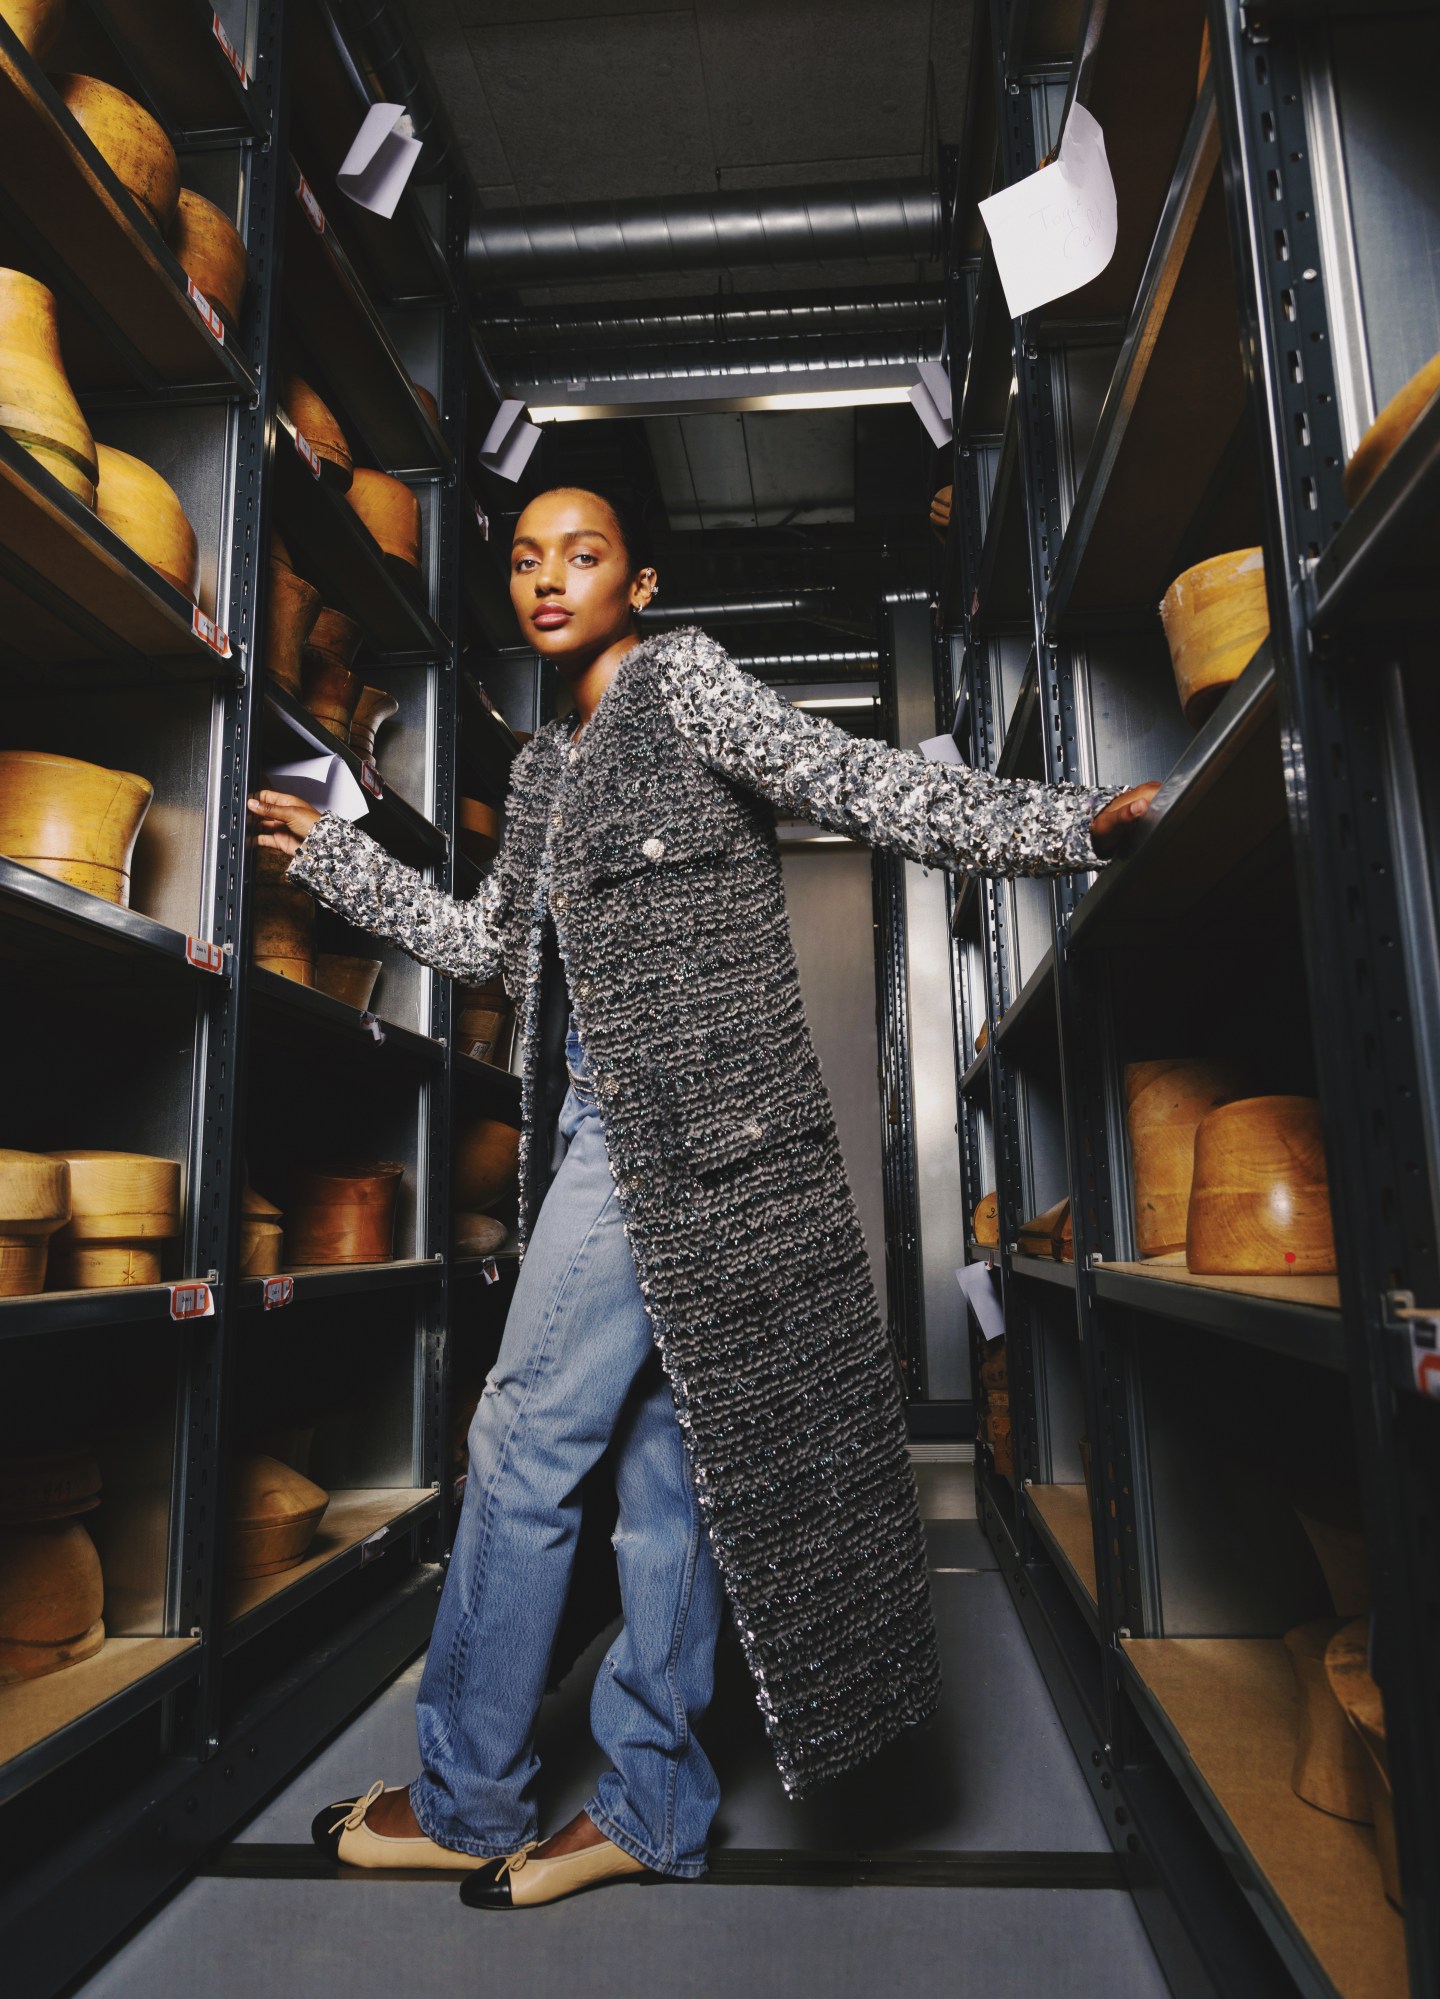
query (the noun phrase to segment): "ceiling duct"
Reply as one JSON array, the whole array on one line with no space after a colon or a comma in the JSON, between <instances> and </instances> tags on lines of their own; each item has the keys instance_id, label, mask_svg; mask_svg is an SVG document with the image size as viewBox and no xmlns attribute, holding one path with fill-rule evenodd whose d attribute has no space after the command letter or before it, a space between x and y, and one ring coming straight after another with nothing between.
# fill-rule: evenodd
<instances>
[{"instance_id":1,"label":"ceiling duct","mask_svg":"<svg viewBox=\"0 0 1440 1999\"><path fill-rule=\"evenodd\" d=\"M943 328L943 296L938 286L906 292L839 293L741 298L732 294L703 300L638 302L619 306L520 307L477 314L475 327L494 356L523 355L530 358L555 351L705 347L772 340L833 341L861 337L939 334Z\"/></svg>"},{"instance_id":2,"label":"ceiling duct","mask_svg":"<svg viewBox=\"0 0 1440 1999\"><path fill-rule=\"evenodd\" d=\"M664 627L683 625L758 624L802 619L816 626L867 636L872 628L866 620L847 614L830 593L816 591L772 596L684 602L656 602L647 607L641 620L645 626Z\"/></svg>"},{"instance_id":3,"label":"ceiling duct","mask_svg":"<svg viewBox=\"0 0 1440 1999\"><path fill-rule=\"evenodd\" d=\"M710 195L475 211L467 245L467 276L472 293L516 284L535 286L731 268L938 257L941 247L941 206L931 182L920 178L718 193Z\"/></svg>"},{"instance_id":4,"label":"ceiling duct","mask_svg":"<svg viewBox=\"0 0 1440 1999\"><path fill-rule=\"evenodd\" d=\"M433 179L447 161L463 172L463 161L449 117L436 94L428 65L416 46L404 9L393 0L354 0L346 13L347 28L353 24L370 59L370 66L386 100L405 105L415 137L423 143L423 173Z\"/></svg>"}]
</instances>

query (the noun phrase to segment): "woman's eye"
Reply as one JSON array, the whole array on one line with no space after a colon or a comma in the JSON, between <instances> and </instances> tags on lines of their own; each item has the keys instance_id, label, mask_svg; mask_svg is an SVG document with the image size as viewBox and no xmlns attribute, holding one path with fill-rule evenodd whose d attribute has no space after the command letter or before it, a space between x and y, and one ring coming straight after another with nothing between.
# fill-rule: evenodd
<instances>
[{"instance_id":1,"label":"woman's eye","mask_svg":"<svg viewBox=\"0 0 1440 1999\"><path fill-rule=\"evenodd\" d=\"M593 566L599 560L593 553L586 551L577 551L573 559L578 562L584 563Z\"/></svg>"}]
</instances>

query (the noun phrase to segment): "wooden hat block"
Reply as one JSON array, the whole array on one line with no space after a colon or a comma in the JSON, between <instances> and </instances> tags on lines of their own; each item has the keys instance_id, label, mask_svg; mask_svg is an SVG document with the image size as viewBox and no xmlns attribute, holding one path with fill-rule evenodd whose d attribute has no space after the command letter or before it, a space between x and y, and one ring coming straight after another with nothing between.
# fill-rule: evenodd
<instances>
[{"instance_id":1,"label":"wooden hat block","mask_svg":"<svg viewBox=\"0 0 1440 1999\"><path fill-rule=\"evenodd\" d=\"M1205 1060L1164 1059L1132 1063L1125 1066L1124 1081L1132 1164L1137 1242L1141 1259L1183 1254L1193 1173L1195 1132L1203 1115L1245 1093L1245 1082L1231 1065Z\"/></svg>"},{"instance_id":2,"label":"wooden hat block","mask_svg":"<svg viewBox=\"0 0 1440 1999\"><path fill-rule=\"evenodd\" d=\"M28 1295L44 1289L50 1239L70 1218L70 1178L68 1164L37 1154L0 1147L0 1297Z\"/></svg>"},{"instance_id":3,"label":"wooden hat block","mask_svg":"<svg viewBox=\"0 0 1440 1999\"><path fill-rule=\"evenodd\" d=\"M364 635L356 621L329 606L322 610L303 650L301 674L302 700L309 713L347 741L352 721L364 689L363 677L352 669Z\"/></svg>"},{"instance_id":4,"label":"wooden hat block","mask_svg":"<svg viewBox=\"0 0 1440 1999\"><path fill-rule=\"evenodd\" d=\"M1363 436L1345 467L1342 479L1342 489L1347 504L1353 508L1419 419L1429 402L1440 390L1440 353L1437 353L1385 406Z\"/></svg>"},{"instance_id":5,"label":"wooden hat block","mask_svg":"<svg viewBox=\"0 0 1440 1999\"><path fill-rule=\"evenodd\" d=\"M481 1118L464 1122L459 1129L454 1160L454 1198L457 1211L486 1212L515 1191L518 1172L519 1131L501 1120Z\"/></svg>"},{"instance_id":6,"label":"wooden hat block","mask_svg":"<svg viewBox=\"0 0 1440 1999\"><path fill-rule=\"evenodd\" d=\"M457 1256L469 1257L490 1255L502 1248L510 1232L504 1222L485 1214L466 1211L455 1215L455 1252Z\"/></svg>"},{"instance_id":7,"label":"wooden hat block","mask_svg":"<svg viewBox=\"0 0 1440 1999\"><path fill-rule=\"evenodd\" d=\"M514 1009L498 979L484 986L463 986L458 993L453 1039L458 1051L472 1057L501 1065L508 1061Z\"/></svg>"},{"instance_id":8,"label":"wooden hat block","mask_svg":"<svg viewBox=\"0 0 1440 1999\"><path fill-rule=\"evenodd\" d=\"M1323 1619L1294 1628L1285 1634L1285 1643L1295 1675L1300 1704L1300 1716L1291 1784L1296 1796L1330 1815L1358 1823L1372 1823L1364 1750L1332 1688L1325 1666L1327 1647L1344 1625L1342 1619Z\"/></svg>"},{"instance_id":9,"label":"wooden hat block","mask_svg":"<svg viewBox=\"0 0 1440 1999\"><path fill-rule=\"evenodd\" d=\"M55 298L47 287L26 273L4 267L0 272L0 426L85 507L94 507L98 470L94 440L70 384L61 356Z\"/></svg>"},{"instance_id":10,"label":"wooden hat block","mask_svg":"<svg viewBox=\"0 0 1440 1999\"><path fill-rule=\"evenodd\" d=\"M373 759L375 755L375 741L379 728L398 713L399 704L394 697L384 690L364 685L351 722L349 738L351 748L363 759Z\"/></svg>"},{"instance_id":11,"label":"wooden hat block","mask_svg":"<svg viewBox=\"0 0 1440 1999\"><path fill-rule=\"evenodd\" d=\"M1269 634L1263 553L1259 547L1217 555L1186 570L1172 583L1161 604L1160 613L1183 710L1192 727L1199 727Z\"/></svg>"},{"instance_id":12,"label":"wooden hat block","mask_svg":"<svg viewBox=\"0 0 1440 1999\"><path fill-rule=\"evenodd\" d=\"M1243 1098L1209 1112L1196 1129L1194 1175L1189 1211L1186 1254L1189 1270L1202 1274L1284 1275L1333 1273L1336 1265L1319 1104L1315 1099L1289 1096Z\"/></svg>"},{"instance_id":13,"label":"wooden hat block","mask_svg":"<svg viewBox=\"0 0 1440 1999\"><path fill-rule=\"evenodd\" d=\"M285 882L290 857L274 849L256 848L255 918L252 930L251 954L254 965L306 986L315 985L315 900L308 892Z\"/></svg>"},{"instance_id":14,"label":"wooden hat block","mask_svg":"<svg viewBox=\"0 0 1440 1999\"><path fill-rule=\"evenodd\" d=\"M213 203L191 189L181 187L171 234L171 247L177 261L201 293L217 309L232 328L239 319L247 281L248 259L243 239L230 218Z\"/></svg>"},{"instance_id":15,"label":"wooden hat block","mask_svg":"<svg viewBox=\"0 0 1440 1999\"><path fill-rule=\"evenodd\" d=\"M49 1155L68 1162L71 1182L71 1220L55 1237L50 1277L51 1289L84 1289L158 1283L161 1276L161 1244L179 1234L182 1220L182 1168L180 1162L135 1153L81 1148Z\"/></svg>"},{"instance_id":16,"label":"wooden hat block","mask_svg":"<svg viewBox=\"0 0 1440 1999\"><path fill-rule=\"evenodd\" d=\"M999 1234L998 1193L991 1192L984 1195L974 1211L972 1218L973 1239L978 1245L988 1247L998 1246Z\"/></svg>"},{"instance_id":17,"label":"wooden hat block","mask_svg":"<svg viewBox=\"0 0 1440 1999\"><path fill-rule=\"evenodd\" d=\"M102 1477L97 1459L89 1448L71 1448L0 1458L0 1523L9 1525L60 1520L94 1510L100 1503Z\"/></svg>"},{"instance_id":18,"label":"wooden hat block","mask_svg":"<svg viewBox=\"0 0 1440 1999\"><path fill-rule=\"evenodd\" d=\"M422 551L421 511L418 497L404 482L386 473L365 468L356 468L346 496L349 504L379 546L389 568L412 594L418 588Z\"/></svg>"},{"instance_id":19,"label":"wooden hat block","mask_svg":"<svg viewBox=\"0 0 1440 1999\"><path fill-rule=\"evenodd\" d=\"M268 568L268 591L264 663L266 671L276 683L299 700L301 695L303 651L323 608L321 593L293 570L277 539L273 537Z\"/></svg>"},{"instance_id":20,"label":"wooden hat block","mask_svg":"<svg viewBox=\"0 0 1440 1999\"><path fill-rule=\"evenodd\" d=\"M363 1012L369 1008L383 964L381 960L345 954L321 953L316 958L316 983L319 989L346 1005Z\"/></svg>"},{"instance_id":21,"label":"wooden hat block","mask_svg":"<svg viewBox=\"0 0 1440 1999\"><path fill-rule=\"evenodd\" d=\"M478 799L462 795L458 802L458 818L457 837L460 848L477 867L484 868L492 861L498 851L500 834L500 818L496 810Z\"/></svg>"},{"instance_id":22,"label":"wooden hat block","mask_svg":"<svg viewBox=\"0 0 1440 1999\"><path fill-rule=\"evenodd\" d=\"M0 851L34 870L123 907L129 906L131 862L136 839L154 793L146 778L42 751L0 750Z\"/></svg>"},{"instance_id":23,"label":"wooden hat block","mask_svg":"<svg viewBox=\"0 0 1440 1999\"><path fill-rule=\"evenodd\" d=\"M404 1169L398 1162L382 1161L361 1164L296 1168L294 1172L287 1235L291 1261L298 1267L325 1266L384 1262L392 1260L396 1204Z\"/></svg>"},{"instance_id":24,"label":"wooden hat block","mask_svg":"<svg viewBox=\"0 0 1440 1999\"><path fill-rule=\"evenodd\" d=\"M39 1678L92 1657L104 1644L103 1606L104 1586L98 1553L84 1526L76 1518L0 1526L0 1685Z\"/></svg>"},{"instance_id":25,"label":"wooden hat block","mask_svg":"<svg viewBox=\"0 0 1440 1999\"><path fill-rule=\"evenodd\" d=\"M340 491L348 490L353 476L353 458L345 435L334 415L313 388L301 377L291 374L284 377L280 386L280 403L295 429L303 436L320 461L320 477Z\"/></svg>"},{"instance_id":26,"label":"wooden hat block","mask_svg":"<svg viewBox=\"0 0 1440 1999\"><path fill-rule=\"evenodd\" d=\"M24 48L38 61L43 60L59 34L64 24L64 0L4 0L0 14L10 25Z\"/></svg>"},{"instance_id":27,"label":"wooden hat block","mask_svg":"<svg viewBox=\"0 0 1440 1999\"><path fill-rule=\"evenodd\" d=\"M282 1267L284 1250L282 1212L247 1183L242 1196L240 1270L241 1278L261 1278L278 1274Z\"/></svg>"},{"instance_id":28,"label":"wooden hat block","mask_svg":"<svg viewBox=\"0 0 1440 1999\"><path fill-rule=\"evenodd\" d=\"M329 1504L329 1493L297 1471L275 1459L263 1456L240 1456L234 1466L230 1504L228 1545L230 1574L241 1579L277 1574L298 1564L305 1556Z\"/></svg>"},{"instance_id":29,"label":"wooden hat block","mask_svg":"<svg viewBox=\"0 0 1440 1999\"><path fill-rule=\"evenodd\" d=\"M200 574L199 548L195 531L170 484L141 459L102 443L96 446L99 477L95 504L98 518L191 603L198 603Z\"/></svg>"},{"instance_id":30,"label":"wooden hat block","mask_svg":"<svg viewBox=\"0 0 1440 1999\"><path fill-rule=\"evenodd\" d=\"M179 161L160 123L124 92L96 78L77 74L53 74L49 82L117 178L137 202L162 237L168 237L175 215L180 189Z\"/></svg>"},{"instance_id":31,"label":"wooden hat block","mask_svg":"<svg viewBox=\"0 0 1440 1999\"><path fill-rule=\"evenodd\" d=\"M1073 1231L1070 1199L1066 1197L1043 1213L1023 1223L1018 1232L1019 1252L1024 1255L1060 1262L1074 1262Z\"/></svg>"},{"instance_id":32,"label":"wooden hat block","mask_svg":"<svg viewBox=\"0 0 1440 1999\"><path fill-rule=\"evenodd\" d=\"M1344 1712L1362 1747L1369 1804L1385 1898L1397 1908L1403 1907L1382 1695L1368 1668L1369 1619L1360 1617L1344 1625L1330 1640L1325 1651L1325 1670L1337 1703Z\"/></svg>"}]
</instances>

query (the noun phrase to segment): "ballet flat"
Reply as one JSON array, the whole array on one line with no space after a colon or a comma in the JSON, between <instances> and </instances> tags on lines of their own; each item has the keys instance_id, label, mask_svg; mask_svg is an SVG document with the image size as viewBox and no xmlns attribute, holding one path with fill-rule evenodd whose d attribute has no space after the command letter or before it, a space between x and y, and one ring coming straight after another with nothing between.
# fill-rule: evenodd
<instances>
[{"instance_id":1,"label":"ballet flat","mask_svg":"<svg viewBox=\"0 0 1440 1999\"><path fill-rule=\"evenodd\" d=\"M543 1905L610 1880L640 1876L656 1879L652 1869L606 1839L602 1843L556 1857L538 1858L527 1849L509 1857L494 1875L462 1883L461 1898L468 1906L491 1909L507 1909Z\"/></svg>"},{"instance_id":2,"label":"ballet flat","mask_svg":"<svg viewBox=\"0 0 1440 1999\"><path fill-rule=\"evenodd\" d=\"M311 1828L312 1841L331 1858L358 1868L477 1872L498 1869L504 1862L445 1848L425 1837L392 1837L378 1834L364 1823L368 1810L383 1795L403 1787L386 1787L380 1779L363 1796L336 1802L314 1817Z\"/></svg>"}]
</instances>

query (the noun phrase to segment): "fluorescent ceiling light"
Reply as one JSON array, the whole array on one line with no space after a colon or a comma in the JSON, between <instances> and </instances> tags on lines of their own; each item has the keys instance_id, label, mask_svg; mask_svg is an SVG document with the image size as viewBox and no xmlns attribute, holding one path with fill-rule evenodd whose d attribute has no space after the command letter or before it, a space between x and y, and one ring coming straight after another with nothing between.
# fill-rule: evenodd
<instances>
[{"instance_id":1,"label":"fluorescent ceiling light","mask_svg":"<svg viewBox=\"0 0 1440 1999\"><path fill-rule=\"evenodd\" d=\"M878 705L878 695L861 695L860 696L820 697L803 698L790 703L798 709L832 709L873 707Z\"/></svg>"},{"instance_id":2,"label":"fluorescent ceiling light","mask_svg":"<svg viewBox=\"0 0 1440 1999\"><path fill-rule=\"evenodd\" d=\"M896 384L879 387L857 387L826 390L790 391L739 396L727 399L730 407L758 411L773 411L842 408L904 403L910 400L909 386ZM615 413L613 404L564 404L529 408L529 418L535 424L585 420ZM713 405L714 397L696 396L697 405ZM633 413L639 415L652 414L642 406L636 406Z\"/></svg>"}]
</instances>

